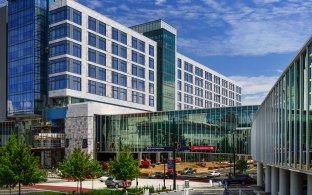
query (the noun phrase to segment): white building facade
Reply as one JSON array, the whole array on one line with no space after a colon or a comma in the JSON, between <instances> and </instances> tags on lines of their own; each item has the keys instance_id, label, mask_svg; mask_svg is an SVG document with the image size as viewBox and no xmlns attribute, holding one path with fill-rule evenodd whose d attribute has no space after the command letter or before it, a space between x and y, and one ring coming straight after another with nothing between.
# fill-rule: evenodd
<instances>
[{"instance_id":1,"label":"white building facade","mask_svg":"<svg viewBox=\"0 0 312 195\"><path fill-rule=\"evenodd\" d=\"M116 105L124 107L147 111L156 111L156 95L155 90L156 86L156 42L82 5L72 0L59 0L50 4L50 19L49 30L50 34L49 45L49 104L55 106L61 106L89 101L105 104Z\"/></svg>"},{"instance_id":2,"label":"white building facade","mask_svg":"<svg viewBox=\"0 0 312 195\"><path fill-rule=\"evenodd\" d=\"M242 88L236 82L217 72L212 70L206 66L199 63L177 52L176 75L176 86L177 91L176 98L176 109L179 110L187 109L208 108L218 107L233 106L241 106L241 96Z\"/></svg>"}]
</instances>

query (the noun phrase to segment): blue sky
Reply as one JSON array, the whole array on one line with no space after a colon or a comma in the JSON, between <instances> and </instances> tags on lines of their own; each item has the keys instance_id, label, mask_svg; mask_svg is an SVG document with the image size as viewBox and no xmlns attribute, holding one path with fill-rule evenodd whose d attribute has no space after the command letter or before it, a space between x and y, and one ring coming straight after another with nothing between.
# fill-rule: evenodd
<instances>
[{"instance_id":1,"label":"blue sky","mask_svg":"<svg viewBox=\"0 0 312 195\"><path fill-rule=\"evenodd\" d=\"M260 104L267 93L281 73L290 62L312 33L312 16L311 12L312 8L312 0L307 0L303 1L299 0L76 0L79 2L127 26L131 26L160 18L177 28L178 32L178 51L183 54L235 80L243 86L243 104Z\"/></svg>"}]
</instances>

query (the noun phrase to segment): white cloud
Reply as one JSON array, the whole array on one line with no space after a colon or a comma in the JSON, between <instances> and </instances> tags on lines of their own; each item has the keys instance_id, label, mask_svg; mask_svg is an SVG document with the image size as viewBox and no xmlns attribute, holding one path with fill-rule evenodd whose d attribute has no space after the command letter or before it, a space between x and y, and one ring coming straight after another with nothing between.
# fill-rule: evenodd
<instances>
[{"instance_id":1,"label":"white cloud","mask_svg":"<svg viewBox=\"0 0 312 195\"><path fill-rule=\"evenodd\" d=\"M264 99L279 77L275 76L266 76L263 75L259 76L255 76L251 77L245 76L232 76L228 77L235 81L242 86L243 91L242 92L242 104L245 105L257 104L261 104Z\"/></svg>"},{"instance_id":2,"label":"white cloud","mask_svg":"<svg viewBox=\"0 0 312 195\"><path fill-rule=\"evenodd\" d=\"M103 1L99 0L89 0L87 6L92 9L100 8L102 5Z\"/></svg>"},{"instance_id":3,"label":"white cloud","mask_svg":"<svg viewBox=\"0 0 312 195\"><path fill-rule=\"evenodd\" d=\"M165 0L155 0L155 4L157 5L161 5L165 3L167 1Z\"/></svg>"},{"instance_id":4,"label":"white cloud","mask_svg":"<svg viewBox=\"0 0 312 195\"><path fill-rule=\"evenodd\" d=\"M266 4L275 3L280 1L282 0L253 0L254 3L259 4Z\"/></svg>"}]
</instances>

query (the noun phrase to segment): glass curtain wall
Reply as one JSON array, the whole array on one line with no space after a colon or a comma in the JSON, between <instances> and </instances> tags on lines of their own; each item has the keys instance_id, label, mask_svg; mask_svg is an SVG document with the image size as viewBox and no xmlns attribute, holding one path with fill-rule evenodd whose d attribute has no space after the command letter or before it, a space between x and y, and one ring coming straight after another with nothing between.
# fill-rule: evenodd
<instances>
[{"instance_id":1,"label":"glass curtain wall","mask_svg":"<svg viewBox=\"0 0 312 195\"><path fill-rule=\"evenodd\" d=\"M212 154L232 154L234 146L236 154L246 156L250 155L250 148L251 144L250 133L253 117L259 106L242 106L240 107L231 107L204 109L175 111L148 113L105 116L95 116L96 136L96 141L101 144L100 152L105 153L105 152L112 153L118 151L125 146L131 149L133 153L144 152L146 147L155 146L172 146L175 139L181 146L189 146L190 141L193 146L215 146L216 149L208 152ZM183 152L179 152L178 156L183 155ZM173 127L173 120L175 120L175 127ZM184 153L189 153L189 151L185 151Z\"/></svg>"},{"instance_id":2,"label":"glass curtain wall","mask_svg":"<svg viewBox=\"0 0 312 195\"><path fill-rule=\"evenodd\" d=\"M311 171L312 165L311 161L312 157L312 141L311 132L312 126L311 119L312 121L311 87L312 77L311 79L312 63L312 45L310 39L303 48L290 64L276 83L260 107L259 111L256 115L252 128L252 155L255 160L262 162L276 165L291 169L307 170Z\"/></svg>"},{"instance_id":3,"label":"glass curtain wall","mask_svg":"<svg viewBox=\"0 0 312 195\"><path fill-rule=\"evenodd\" d=\"M16 0L12 1L8 1L8 83L8 116L31 114L40 114L44 103L44 96L46 92L45 80L46 74L47 54L46 50L47 40L47 35L46 31L47 25L47 13L48 1L44 0Z\"/></svg>"}]
</instances>

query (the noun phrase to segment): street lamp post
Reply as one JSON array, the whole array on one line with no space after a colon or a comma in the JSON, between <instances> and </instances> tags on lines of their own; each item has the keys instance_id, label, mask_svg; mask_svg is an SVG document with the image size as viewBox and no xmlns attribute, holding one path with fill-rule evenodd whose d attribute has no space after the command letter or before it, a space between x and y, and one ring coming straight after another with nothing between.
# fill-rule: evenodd
<instances>
[{"instance_id":1,"label":"street lamp post","mask_svg":"<svg viewBox=\"0 0 312 195\"><path fill-rule=\"evenodd\" d=\"M163 188L166 189L165 180L166 175L165 172L166 174L165 169L165 164L166 162L164 156L163 157L163 165L164 163L163 170L164 171L163 175L164 173L163 178Z\"/></svg>"},{"instance_id":2,"label":"street lamp post","mask_svg":"<svg viewBox=\"0 0 312 195\"><path fill-rule=\"evenodd\" d=\"M235 175L235 150L234 135L234 130L232 130L232 140L233 148L232 146L233 158L233 175Z\"/></svg>"},{"instance_id":3,"label":"street lamp post","mask_svg":"<svg viewBox=\"0 0 312 195\"><path fill-rule=\"evenodd\" d=\"M177 150L176 145L175 129L176 128L175 123L175 118L173 118L172 128L173 140L173 190L176 190L176 148Z\"/></svg>"}]
</instances>

